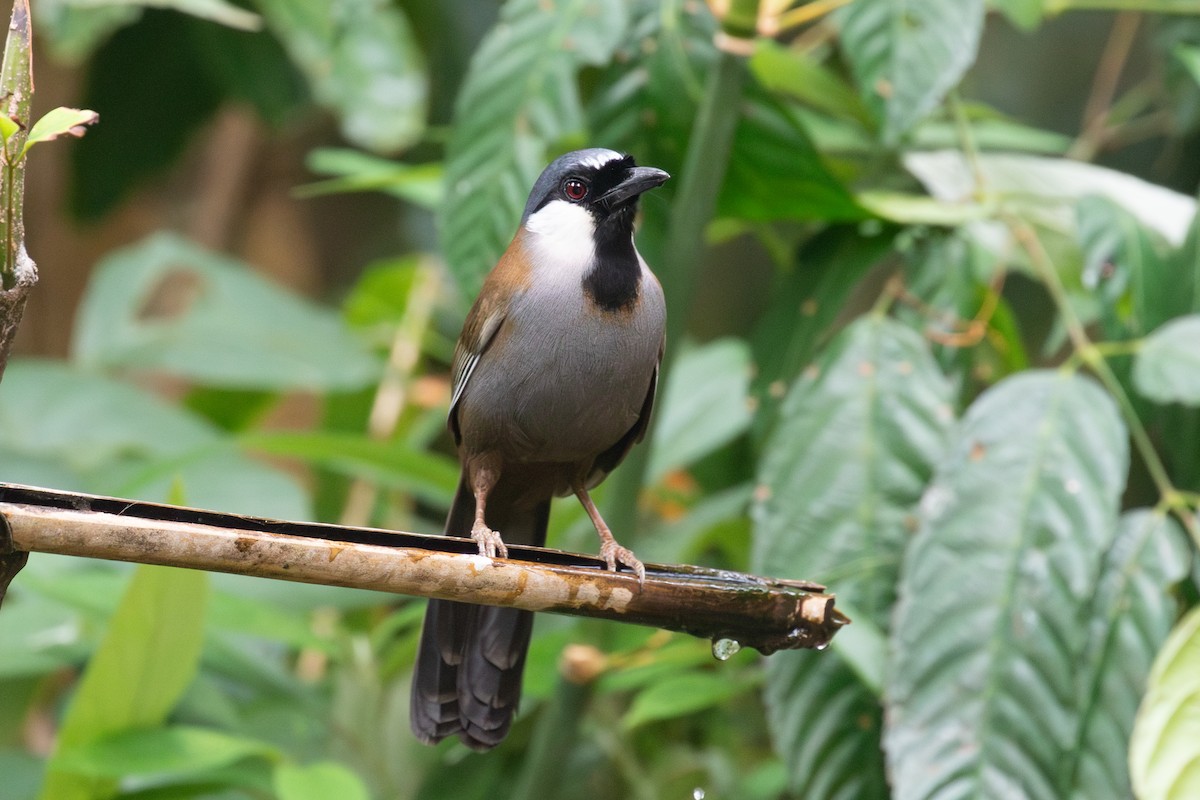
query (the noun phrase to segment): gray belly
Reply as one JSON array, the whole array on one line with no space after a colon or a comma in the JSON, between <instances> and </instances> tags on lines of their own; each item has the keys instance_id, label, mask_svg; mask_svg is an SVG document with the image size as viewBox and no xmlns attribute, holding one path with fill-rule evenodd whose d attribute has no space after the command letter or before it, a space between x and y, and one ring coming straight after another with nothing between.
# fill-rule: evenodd
<instances>
[{"instance_id":1,"label":"gray belly","mask_svg":"<svg viewBox=\"0 0 1200 800\"><path fill-rule=\"evenodd\" d=\"M615 444L637 421L652 381L662 337L663 317L660 294L644 297L632 314L606 314L558 305L553 315L537 314L540 324L530 324L528 308L515 307L500 335L480 360L465 389L458 408L463 447L468 453L498 449L507 460L522 462L576 462L592 458Z\"/></svg>"}]
</instances>

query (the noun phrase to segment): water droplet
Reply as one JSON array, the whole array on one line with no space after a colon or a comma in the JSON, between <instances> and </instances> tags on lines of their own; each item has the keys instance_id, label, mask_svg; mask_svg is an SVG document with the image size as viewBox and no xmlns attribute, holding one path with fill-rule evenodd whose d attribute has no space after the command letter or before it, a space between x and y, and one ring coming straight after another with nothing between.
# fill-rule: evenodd
<instances>
[{"instance_id":1,"label":"water droplet","mask_svg":"<svg viewBox=\"0 0 1200 800\"><path fill-rule=\"evenodd\" d=\"M693 790L692 795L693 800L705 800L706 794L703 788L698 787Z\"/></svg>"},{"instance_id":2,"label":"water droplet","mask_svg":"<svg viewBox=\"0 0 1200 800\"><path fill-rule=\"evenodd\" d=\"M712 653L717 660L726 661L742 649L740 643L735 640L726 638L722 638L713 641L712 646ZM696 790L701 792L701 798L703 795L702 790Z\"/></svg>"},{"instance_id":3,"label":"water droplet","mask_svg":"<svg viewBox=\"0 0 1200 800\"><path fill-rule=\"evenodd\" d=\"M820 651L824 651L829 647L830 643L826 641L815 646L814 650Z\"/></svg>"}]
</instances>

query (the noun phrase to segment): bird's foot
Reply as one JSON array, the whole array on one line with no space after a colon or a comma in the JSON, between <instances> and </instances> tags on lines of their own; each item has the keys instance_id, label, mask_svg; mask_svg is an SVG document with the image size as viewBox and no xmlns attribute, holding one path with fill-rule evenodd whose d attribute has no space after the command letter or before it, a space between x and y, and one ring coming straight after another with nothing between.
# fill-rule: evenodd
<instances>
[{"instance_id":1,"label":"bird's foot","mask_svg":"<svg viewBox=\"0 0 1200 800\"><path fill-rule=\"evenodd\" d=\"M634 554L631 550L618 544L611 536L603 538L600 550L600 556L606 563L609 571L616 572L616 564L620 563L630 568L638 578L639 584L643 584L645 580L645 566Z\"/></svg>"},{"instance_id":2,"label":"bird's foot","mask_svg":"<svg viewBox=\"0 0 1200 800\"><path fill-rule=\"evenodd\" d=\"M508 558L508 552L499 532L493 530L481 521L477 521L472 528L470 536L478 545L479 555L491 558L499 557Z\"/></svg>"}]
</instances>

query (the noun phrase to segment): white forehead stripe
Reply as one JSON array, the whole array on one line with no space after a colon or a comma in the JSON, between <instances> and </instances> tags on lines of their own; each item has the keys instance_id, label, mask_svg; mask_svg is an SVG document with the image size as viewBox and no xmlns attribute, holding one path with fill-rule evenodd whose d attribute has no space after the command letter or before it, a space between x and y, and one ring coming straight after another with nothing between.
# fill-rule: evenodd
<instances>
[{"instance_id":1,"label":"white forehead stripe","mask_svg":"<svg viewBox=\"0 0 1200 800\"><path fill-rule=\"evenodd\" d=\"M599 149L598 152L593 153L580 160L579 164L586 167L598 169L613 161L622 159L624 157L619 153L605 149Z\"/></svg>"}]
</instances>

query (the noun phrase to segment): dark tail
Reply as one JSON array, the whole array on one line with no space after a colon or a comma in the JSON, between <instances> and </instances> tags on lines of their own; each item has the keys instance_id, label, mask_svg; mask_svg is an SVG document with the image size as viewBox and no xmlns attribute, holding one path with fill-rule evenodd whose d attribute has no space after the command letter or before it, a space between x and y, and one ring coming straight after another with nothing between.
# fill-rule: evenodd
<instances>
[{"instance_id":1,"label":"dark tail","mask_svg":"<svg viewBox=\"0 0 1200 800\"><path fill-rule=\"evenodd\" d=\"M499 744L508 732L520 698L522 674L532 628L533 612L431 599L428 605L412 681L410 719L413 732L423 743L434 744L456 733L464 744L476 750L487 750ZM493 490L488 499L487 522L510 544L544 545L549 511L548 499L530 510L515 509L503 491ZM474 520L474 499L461 478L445 527L447 535L467 535Z\"/></svg>"}]
</instances>

